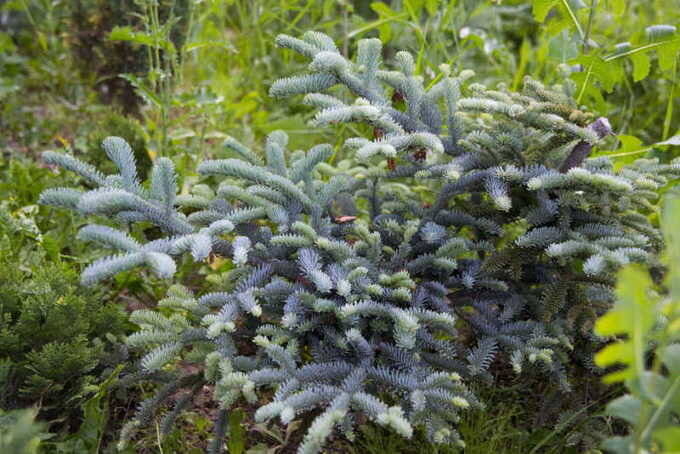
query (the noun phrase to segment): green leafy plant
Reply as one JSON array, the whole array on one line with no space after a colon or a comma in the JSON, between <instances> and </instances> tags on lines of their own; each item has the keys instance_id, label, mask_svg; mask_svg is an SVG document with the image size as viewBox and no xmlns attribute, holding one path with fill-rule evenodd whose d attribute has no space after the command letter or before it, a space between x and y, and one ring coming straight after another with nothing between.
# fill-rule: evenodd
<instances>
[{"instance_id":1,"label":"green leafy plant","mask_svg":"<svg viewBox=\"0 0 680 454\"><path fill-rule=\"evenodd\" d=\"M118 75L122 73L138 74L146 70L147 60L146 50L125 42L107 40L109 33L116 26L132 26L141 22L137 15L142 11L134 0L74 0L60 5L66 12L64 32L73 60L73 65L77 67L81 78L95 89L99 95L99 99L108 104L119 105L123 112L130 114L138 113L141 100L130 83Z\"/></svg>"},{"instance_id":2,"label":"green leafy plant","mask_svg":"<svg viewBox=\"0 0 680 454\"><path fill-rule=\"evenodd\" d=\"M668 270L665 281L665 287L660 291L646 271L638 267L627 267L619 272L616 303L610 311L598 320L595 330L601 336L618 336L596 356L596 363L603 367L615 366L616 370L606 376L605 381L612 383L624 382L628 393L608 403L607 413L626 422L631 427L628 435L608 439L603 446L609 451L620 454L645 452L656 453L670 453L680 451L680 238L677 232L677 226L680 221L680 197L675 191L666 195L662 216L662 228L666 241L665 263Z\"/></svg>"},{"instance_id":3,"label":"green leafy plant","mask_svg":"<svg viewBox=\"0 0 680 454\"><path fill-rule=\"evenodd\" d=\"M97 453L102 452L107 432L110 415L110 407L109 402L119 374L123 367L119 365L102 380L88 386L87 392L90 397L81 403L82 417L82 422L75 431L63 433L59 436L43 442L41 451L51 454L67 454L77 452L86 452Z\"/></svg>"},{"instance_id":4,"label":"green leafy plant","mask_svg":"<svg viewBox=\"0 0 680 454\"><path fill-rule=\"evenodd\" d=\"M575 70L571 76L579 87L575 98L579 104L586 104L601 112L616 111L624 116L627 122L635 121L630 115L635 106L626 104L642 98L652 100L665 99L666 108L650 112L654 117L654 135L644 138L649 142L667 140L672 134L674 112L677 108L678 62L680 55L680 39L677 10L663 10L667 3L655 1L589 0L533 0L533 11L535 18L546 25L546 41L562 47L562 61L571 65ZM637 19L633 34L627 34L619 22ZM617 27L607 27L612 22L619 23ZM665 25L651 20L666 20ZM654 61L658 62L658 71L654 70ZM606 100L602 92L610 94ZM624 109L618 109L617 105L624 105ZM651 123L646 118L645 126Z\"/></svg>"},{"instance_id":5,"label":"green leafy plant","mask_svg":"<svg viewBox=\"0 0 680 454\"><path fill-rule=\"evenodd\" d=\"M139 96L147 102L151 108L145 111L147 125L154 125L153 145L157 154L161 150L167 150L170 144L171 110L183 72L180 67L184 56L182 44L176 45L175 37L182 18L177 11L178 2L173 0L167 6L155 0L141 0L137 2L141 10L138 16L141 20L142 30L138 31L129 26L118 26L113 28L108 36L110 40L137 44L145 47L147 58L147 73L141 78L131 72L120 75L134 86ZM189 21L193 17L192 9L196 2L187 2ZM162 14L165 6L166 14Z\"/></svg>"}]
</instances>

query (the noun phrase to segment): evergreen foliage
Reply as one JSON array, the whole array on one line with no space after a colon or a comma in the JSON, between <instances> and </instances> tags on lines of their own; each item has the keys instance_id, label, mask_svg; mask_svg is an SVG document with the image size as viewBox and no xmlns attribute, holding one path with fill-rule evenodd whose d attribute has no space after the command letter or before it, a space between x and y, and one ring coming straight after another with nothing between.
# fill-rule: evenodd
<instances>
[{"instance_id":1,"label":"evergreen foliage","mask_svg":"<svg viewBox=\"0 0 680 454\"><path fill-rule=\"evenodd\" d=\"M510 364L515 371L546 374L565 390L570 388L568 364L574 360L589 368L599 340L589 331L595 319L610 307L615 270L630 262L651 263L662 239L646 217L658 189L680 174L680 164L643 160L618 170L606 159L586 160L593 146L610 131L606 119L595 119L575 106L570 80L553 89L527 78L522 93L469 84L470 70L454 76L446 65L429 85L416 72L413 57L405 52L396 53L394 69L383 69L381 43L375 39L360 40L355 61L346 59L328 36L310 31L300 39L281 35L276 42L311 60L308 73L277 81L270 90L275 97L305 94L304 102L317 109L313 124L359 123L372 128L374 134L345 141L352 160L347 172L326 172L333 149L319 144L306 151L287 152L287 134L277 130L269 136L262 155L230 139L224 145L239 157L204 161L197 169L203 177L220 182L216 189L196 185L190 194L178 194L173 163L164 157L155 161L148 186L139 181L131 148L121 138L109 137L102 145L119 172L108 176L66 154L47 152L44 160L80 174L92 187L84 192L61 187L43 192L42 202L119 220L122 230L96 224L81 229L80 238L117 251L85 268L81 281L89 286L131 268L145 267L162 277L172 277L183 254L198 262L216 255L231 259L236 266L221 291L198 295L182 285L172 286L159 311L139 310L131 318L141 329L129 338L129 345L144 352L139 371L125 378L126 382L151 381L162 384L156 395L140 405L136 418L125 426L120 443L125 444L182 387L197 393L205 382L214 384L214 397L221 408L209 452L220 452L229 408L242 399L258 406L257 421L279 418L286 425L308 411L318 411L297 452L318 453L336 427L351 440L358 414L409 438L420 427L432 442L464 444L455 429L460 410L483 406L465 385L474 379L490 379L494 363ZM138 222L156 225L164 234L158 239L133 238L126 226ZM165 432L192 397L187 397L168 410L161 426ZM176 366L179 359L204 364L200 374ZM268 403L259 404L257 391L269 387L276 391Z\"/></svg>"},{"instance_id":2,"label":"evergreen foliage","mask_svg":"<svg viewBox=\"0 0 680 454\"><path fill-rule=\"evenodd\" d=\"M46 419L58 419L67 426L88 394L88 387L107 366L107 361L114 358L111 340L125 333L126 316L117 305L102 305L102 292L78 286L78 274L63 263L51 261L26 247L17 249L20 244L17 221L3 210L0 212L0 409L20 408L40 404L41 416Z\"/></svg>"}]
</instances>

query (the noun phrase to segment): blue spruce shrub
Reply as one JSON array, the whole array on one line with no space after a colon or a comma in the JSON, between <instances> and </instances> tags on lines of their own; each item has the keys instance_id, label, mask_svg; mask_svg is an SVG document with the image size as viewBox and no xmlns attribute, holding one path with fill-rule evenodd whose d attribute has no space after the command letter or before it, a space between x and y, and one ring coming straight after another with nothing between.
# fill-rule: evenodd
<instances>
[{"instance_id":1,"label":"blue spruce shrub","mask_svg":"<svg viewBox=\"0 0 680 454\"><path fill-rule=\"evenodd\" d=\"M138 310L130 317L140 328L127 342L144 353L137 372L126 377L126 382L158 382L158 394L140 404L136 418L125 426L120 440L123 445L162 410L164 433L204 384L212 384L219 411L209 452L221 452L230 408L244 400L258 407L255 417L259 422L277 418L286 425L310 411L317 412L297 452L318 453L336 428L351 440L358 414L407 438L420 427L432 442L464 445L455 428L461 411L483 406L465 384L491 375L490 368L498 361L512 366L516 373L544 373L566 390L570 386L566 364L576 358L589 365L591 352L599 342L590 331L593 320L611 305L614 271L628 262L649 262L660 245L660 236L644 215L653 207L657 190L680 173L680 164L642 160L616 171L607 159L586 159L593 146L610 131L606 119L595 120L575 106L570 83L550 89L528 78L521 93L466 83L472 72L452 75L448 66L428 85L416 71L411 54L396 53L393 69L383 69L379 40L360 40L355 61L343 57L329 37L312 31L299 39L283 35L276 42L311 60L308 73L277 81L271 88L272 97L304 95L304 103L317 109L312 123L322 126L348 122L369 125L373 136L349 138L344 144L349 158L336 167L326 163L334 151L329 145L315 145L307 151L287 152L287 134L273 131L260 154L229 138L224 144L237 158L205 161L198 168L199 174L217 186L197 185L191 193L179 195L173 163L164 157L155 161L148 186L139 181L131 148L121 138L107 137L102 146L119 171L108 176L68 155L47 152L43 159L80 174L93 188L85 191L63 188L44 191L41 202L120 220L122 230L91 224L80 231L79 238L115 250L114 254L91 264L82 274L82 284L91 285L125 270L141 266L162 277L172 278L178 258L188 254L197 263L217 254L236 264L221 291L199 295L175 283L158 304L162 311ZM152 241L132 237L125 226L137 222L155 224L165 234ZM200 374L176 367L180 359L204 364ZM191 390L169 408L163 406L180 387ZM266 404L257 399L260 389L275 390Z\"/></svg>"}]
</instances>

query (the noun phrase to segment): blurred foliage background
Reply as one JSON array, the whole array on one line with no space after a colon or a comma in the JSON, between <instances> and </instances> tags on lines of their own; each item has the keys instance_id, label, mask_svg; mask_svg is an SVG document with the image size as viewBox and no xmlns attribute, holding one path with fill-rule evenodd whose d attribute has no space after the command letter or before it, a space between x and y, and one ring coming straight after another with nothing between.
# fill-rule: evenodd
<instances>
[{"instance_id":1,"label":"blurred foliage background","mask_svg":"<svg viewBox=\"0 0 680 454\"><path fill-rule=\"evenodd\" d=\"M39 438L44 452L111 452L119 422L146 390L124 391L113 386L123 360L129 360L119 341L129 330L125 309L152 306L164 289L160 283L129 273L96 292L79 289L76 275L91 253L70 241L80 224L68 215L37 206L36 199L49 180L64 178L36 161L39 151L61 148L98 165L104 162L99 145L104 137L117 134L131 143L144 169L159 155L173 158L186 184L195 181L195 162L225 153L220 143L230 135L258 149L266 133L283 128L291 135L291 148L312 146L308 141L335 143L339 158L343 136L308 126L309 109L269 98L268 87L276 79L296 72L305 64L290 53L275 49L274 36L316 30L332 35L346 54L359 38L378 37L387 42L385 60L402 48L415 54L418 71L429 81L441 74L440 65L475 70L474 82L519 88L525 75L555 84L567 70L578 85L578 102L586 109L608 118L617 133L595 152L623 161L646 156L669 160L679 155L680 109L678 58L680 51L680 0L0 0L0 385L0 407L5 411L32 406L36 413L0 413L0 445L17 442L19 452L34 452ZM553 426L536 429L525 417L524 407L536 405L511 385L487 397L501 406L492 424L475 414L461 424L464 438L476 440L468 452L540 452L568 452L564 440L590 436L584 426L611 433L617 426L597 414L605 403L588 409L595 416L573 415ZM161 444L153 433L139 443L138 452L196 452L210 430L200 411L185 421L190 435L177 433ZM292 435L279 428L249 426L248 430L261 454L280 452ZM338 452L381 452L393 442L386 433L367 429L355 447L338 447ZM213 272L206 285L219 279L220 264L206 265L197 277ZM16 421L30 421L35 414L48 425L27 429ZM244 436L240 420L231 427L233 437ZM393 452L422 452L398 444Z\"/></svg>"}]
</instances>

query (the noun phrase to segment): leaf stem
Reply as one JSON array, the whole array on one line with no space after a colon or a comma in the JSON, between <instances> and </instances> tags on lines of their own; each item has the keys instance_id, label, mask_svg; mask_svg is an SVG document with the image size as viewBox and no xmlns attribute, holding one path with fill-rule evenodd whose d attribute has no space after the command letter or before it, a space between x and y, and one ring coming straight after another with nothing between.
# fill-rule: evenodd
<instances>
[{"instance_id":1,"label":"leaf stem","mask_svg":"<svg viewBox=\"0 0 680 454\"><path fill-rule=\"evenodd\" d=\"M629 50L625 52L615 54L604 58L604 62L608 62L616 60L632 55L643 52L672 43L676 42L680 42L680 38L673 39L651 43Z\"/></svg>"},{"instance_id":2,"label":"leaf stem","mask_svg":"<svg viewBox=\"0 0 680 454\"><path fill-rule=\"evenodd\" d=\"M586 54L589 52L590 48L589 44L592 25L598 5L598 0L592 0L592 2L589 13L588 20L586 27L585 35L583 39L583 53Z\"/></svg>"},{"instance_id":3,"label":"leaf stem","mask_svg":"<svg viewBox=\"0 0 680 454\"><path fill-rule=\"evenodd\" d=\"M569 15L571 20L575 26L578 32L581 39L584 40L586 36L584 31L578 20L575 13L569 4L568 0L561 0L562 3Z\"/></svg>"},{"instance_id":4,"label":"leaf stem","mask_svg":"<svg viewBox=\"0 0 680 454\"><path fill-rule=\"evenodd\" d=\"M673 382L660 404L652 416L647 423L644 429L640 435L640 441L642 442L650 436L652 431L655 427L658 420L666 409L669 404L676 393L680 388L680 377L677 377Z\"/></svg>"}]
</instances>

